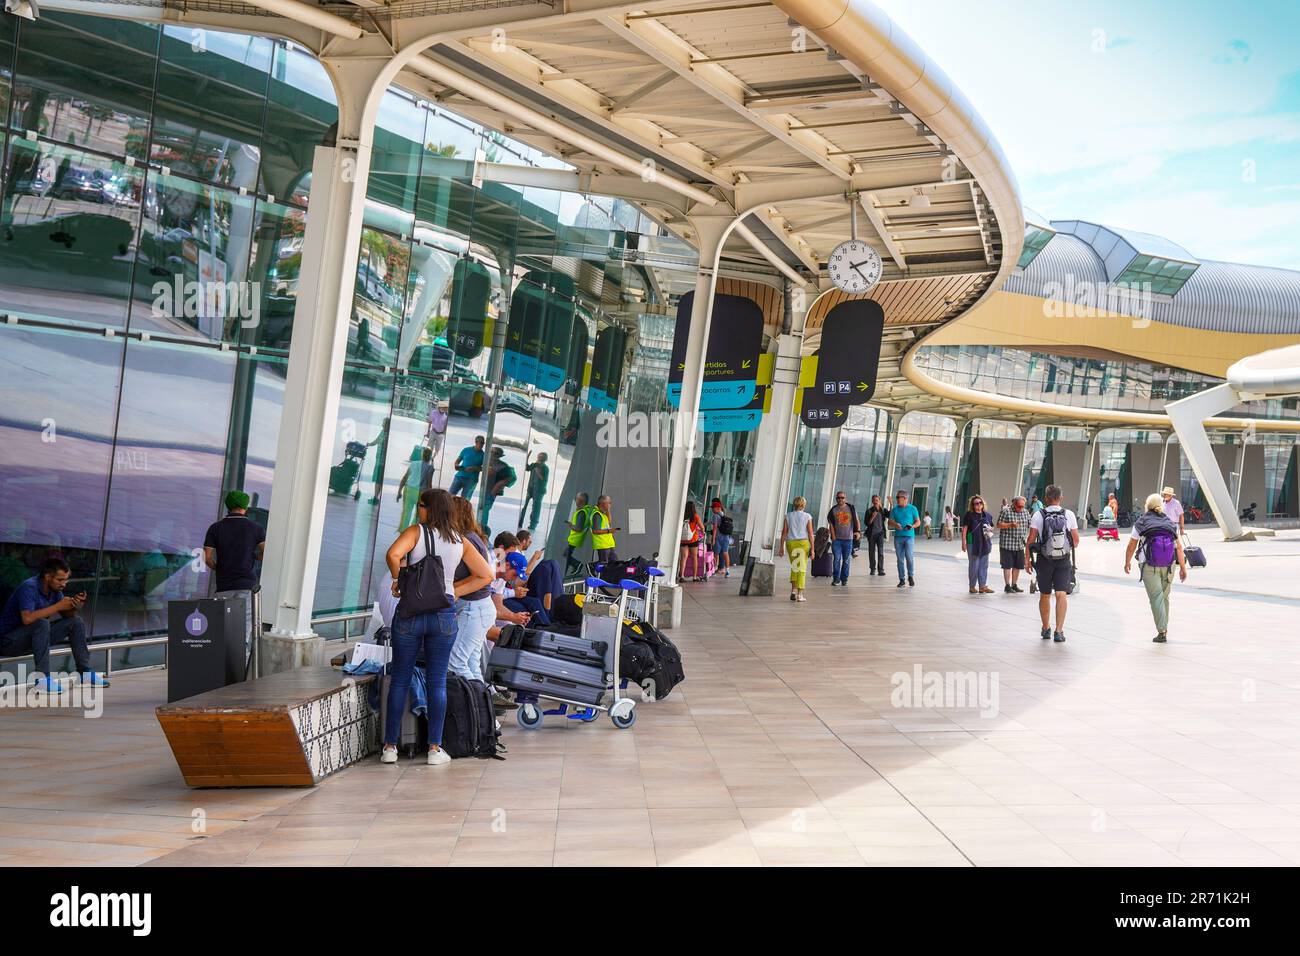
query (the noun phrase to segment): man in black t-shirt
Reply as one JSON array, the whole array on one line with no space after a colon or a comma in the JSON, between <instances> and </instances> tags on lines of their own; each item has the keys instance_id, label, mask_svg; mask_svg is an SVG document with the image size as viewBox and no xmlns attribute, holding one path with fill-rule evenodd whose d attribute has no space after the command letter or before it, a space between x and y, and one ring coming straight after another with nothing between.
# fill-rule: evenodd
<instances>
[{"instance_id":1,"label":"man in black t-shirt","mask_svg":"<svg viewBox=\"0 0 1300 956\"><path fill-rule=\"evenodd\" d=\"M228 515L209 527L204 540L204 562L215 574L215 597L240 597L245 601L246 617L246 633L252 634L252 589L259 584L255 564L262 559L265 543L265 531L259 524L248 517L249 494L235 489L224 497Z\"/></svg>"}]
</instances>

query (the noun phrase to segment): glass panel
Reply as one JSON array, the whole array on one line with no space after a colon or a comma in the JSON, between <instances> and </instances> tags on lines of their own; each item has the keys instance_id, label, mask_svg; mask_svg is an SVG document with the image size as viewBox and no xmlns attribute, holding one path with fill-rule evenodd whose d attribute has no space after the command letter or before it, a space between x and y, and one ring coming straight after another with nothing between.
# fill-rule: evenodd
<instances>
[{"instance_id":1,"label":"glass panel","mask_svg":"<svg viewBox=\"0 0 1300 956\"><path fill-rule=\"evenodd\" d=\"M315 147L322 143L330 126L336 122L338 113L333 87L323 66L305 51L277 42L268 93L261 170L261 188L275 198L306 204L305 182L309 182Z\"/></svg>"},{"instance_id":2,"label":"glass panel","mask_svg":"<svg viewBox=\"0 0 1300 956\"><path fill-rule=\"evenodd\" d=\"M150 160L179 174L222 185L255 189L258 178L271 46L266 38L234 36L167 26L162 40Z\"/></svg>"},{"instance_id":3,"label":"glass panel","mask_svg":"<svg viewBox=\"0 0 1300 956\"><path fill-rule=\"evenodd\" d=\"M255 199L179 177L151 173L146 184L143 227L134 279L131 330L146 331L235 342L241 330L256 327L261 300L248 282Z\"/></svg>"},{"instance_id":4,"label":"glass panel","mask_svg":"<svg viewBox=\"0 0 1300 956\"><path fill-rule=\"evenodd\" d=\"M126 321L127 302L144 176L140 170L76 149L14 138L10 144L10 159L0 223L0 306L12 312L102 326L123 327Z\"/></svg>"},{"instance_id":5,"label":"glass panel","mask_svg":"<svg viewBox=\"0 0 1300 956\"><path fill-rule=\"evenodd\" d=\"M113 450L112 441L123 347L121 340L81 333L38 330L0 325L0 380L3 384L4 410L0 425L5 453L0 459L0 601L6 601L17 585L37 573L44 558L61 554L73 568L74 589L92 594ZM49 370L57 368L63 387L55 387Z\"/></svg>"},{"instance_id":6,"label":"glass panel","mask_svg":"<svg viewBox=\"0 0 1300 956\"><path fill-rule=\"evenodd\" d=\"M17 63L11 121L14 126L60 142L118 156L144 160L153 92L158 31L152 26L111 19L47 13L35 21L24 21Z\"/></svg>"},{"instance_id":7,"label":"glass panel","mask_svg":"<svg viewBox=\"0 0 1300 956\"><path fill-rule=\"evenodd\" d=\"M257 204L253 230L253 243L248 273L251 283L249 301L257 303L256 313L239 321L239 337L241 342L263 348L288 350L291 340L294 309L296 305L307 214L300 207L263 202Z\"/></svg>"},{"instance_id":8,"label":"glass panel","mask_svg":"<svg viewBox=\"0 0 1300 956\"><path fill-rule=\"evenodd\" d=\"M217 350L131 341L127 346L111 488L107 504L99 596L93 628L97 635L121 635L156 626L168 600L208 595L211 585L200 552L208 525L219 517L236 354Z\"/></svg>"}]
</instances>

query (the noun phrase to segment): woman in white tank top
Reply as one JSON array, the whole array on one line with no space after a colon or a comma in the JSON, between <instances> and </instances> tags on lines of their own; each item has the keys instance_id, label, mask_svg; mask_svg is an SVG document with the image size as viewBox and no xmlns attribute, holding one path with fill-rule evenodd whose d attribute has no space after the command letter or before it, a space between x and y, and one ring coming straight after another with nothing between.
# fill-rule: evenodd
<instances>
[{"instance_id":1,"label":"woman in white tank top","mask_svg":"<svg viewBox=\"0 0 1300 956\"><path fill-rule=\"evenodd\" d=\"M381 762L396 763L400 727L417 656L424 651L430 765L446 765L451 759L440 747L446 708L446 674L457 631L454 607L457 595L480 589L490 583L493 575L485 559L472 547L467 548L455 530L452 496L446 490L434 489L420 494L418 511L420 522L403 530L387 551L386 562L393 579L392 593L400 599L392 624L390 678ZM402 565L413 566L427 556L426 540L431 543L434 555L441 564L447 599L447 607L403 617L398 583ZM454 572L463 559L469 571L469 576L453 583Z\"/></svg>"},{"instance_id":2,"label":"woman in white tank top","mask_svg":"<svg viewBox=\"0 0 1300 956\"><path fill-rule=\"evenodd\" d=\"M813 547L813 518L806 510L806 499L801 496L794 499L793 508L785 517L780 542L777 553L781 555L788 550L791 564L790 580L791 588L790 601L806 601L804 594L808 561Z\"/></svg>"}]
</instances>

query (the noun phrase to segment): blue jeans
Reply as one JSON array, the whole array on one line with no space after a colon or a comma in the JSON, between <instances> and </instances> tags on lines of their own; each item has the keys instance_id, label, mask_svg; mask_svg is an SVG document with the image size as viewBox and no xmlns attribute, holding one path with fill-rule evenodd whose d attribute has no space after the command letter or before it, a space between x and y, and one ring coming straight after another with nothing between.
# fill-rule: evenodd
<instances>
[{"instance_id":1,"label":"blue jeans","mask_svg":"<svg viewBox=\"0 0 1300 956\"><path fill-rule=\"evenodd\" d=\"M388 744L396 744L418 653L423 650L425 661L425 674L428 699L428 740L433 745L440 745L446 709L446 679L449 660L457 634L456 617L453 609L448 609L420 614L408 618L394 617L391 636L392 656L384 742Z\"/></svg>"},{"instance_id":2,"label":"blue jeans","mask_svg":"<svg viewBox=\"0 0 1300 956\"><path fill-rule=\"evenodd\" d=\"M70 643L76 671L84 674L92 671L88 648L86 625L79 615L69 617L41 618L28 625L21 625L0 637L0 654L6 656L33 655L34 672L46 676L50 675L50 647L55 644Z\"/></svg>"},{"instance_id":3,"label":"blue jeans","mask_svg":"<svg viewBox=\"0 0 1300 956\"><path fill-rule=\"evenodd\" d=\"M833 553L833 581L846 582L848 578L854 542L850 539L846 540L834 539L832 543Z\"/></svg>"},{"instance_id":4,"label":"blue jeans","mask_svg":"<svg viewBox=\"0 0 1300 956\"><path fill-rule=\"evenodd\" d=\"M450 672L470 680L483 680L483 664L487 631L495 623L496 613L494 603L490 597L473 601L457 600L455 607L457 631L448 666Z\"/></svg>"},{"instance_id":5,"label":"blue jeans","mask_svg":"<svg viewBox=\"0 0 1300 956\"><path fill-rule=\"evenodd\" d=\"M531 613L530 626L551 625L551 619L542 602L539 598L532 596L526 596L522 598L507 598L503 600L503 606L512 611L519 612L526 612Z\"/></svg>"},{"instance_id":6,"label":"blue jeans","mask_svg":"<svg viewBox=\"0 0 1300 956\"><path fill-rule=\"evenodd\" d=\"M897 561L898 574L900 582L914 577L914 549L915 539L913 534L904 536L895 534L893 540Z\"/></svg>"},{"instance_id":7,"label":"blue jeans","mask_svg":"<svg viewBox=\"0 0 1300 956\"><path fill-rule=\"evenodd\" d=\"M977 556L968 552L968 573L969 587L974 588L987 587L989 553Z\"/></svg>"},{"instance_id":8,"label":"blue jeans","mask_svg":"<svg viewBox=\"0 0 1300 956\"><path fill-rule=\"evenodd\" d=\"M454 476L449 491L453 496L460 495L468 500L472 498L477 482L476 476L457 473Z\"/></svg>"}]
</instances>

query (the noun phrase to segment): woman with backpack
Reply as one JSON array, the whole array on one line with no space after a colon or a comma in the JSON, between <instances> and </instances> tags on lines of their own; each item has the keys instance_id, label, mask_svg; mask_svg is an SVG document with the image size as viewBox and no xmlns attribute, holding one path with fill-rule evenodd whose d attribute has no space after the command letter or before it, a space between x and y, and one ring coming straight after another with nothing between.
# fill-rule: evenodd
<instances>
[{"instance_id":1,"label":"woman with backpack","mask_svg":"<svg viewBox=\"0 0 1300 956\"><path fill-rule=\"evenodd\" d=\"M988 564L995 535L992 517L988 514L982 497L976 495L969 499L968 510L962 520L962 550L967 554L969 594L994 592L987 584Z\"/></svg>"},{"instance_id":2,"label":"woman with backpack","mask_svg":"<svg viewBox=\"0 0 1300 956\"><path fill-rule=\"evenodd\" d=\"M399 599L391 636L392 655L381 763L395 763L402 718L418 654L424 652L429 750L427 761L432 767L449 763L451 758L440 747L446 708L446 681L449 660L458 631L454 608L457 598L475 593L494 579L486 560L473 546L467 548L457 529L452 495L444 489L433 489L420 494L418 510L419 522L403 530L387 551L386 562L392 578L391 594ZM463 559L469 574L454 582L454 572Z\"/></svg>"},{"instance_id":3,"label":"woman with backpack","mask_svg":"<svg viewBox=\"0 0 1300 956\"><path fill-rule=\"evenodd\" d=\"M1144 512L1133 525L1125 555L1125 573L1131 573L1132 559L1136 551L1140 566L1140 576L1146 591L1157 631L1153 643L1166 643L1174 564L1178 565L1179 582L1187 580L1187 566L1183 548L1177 532L1177 526L1164 514L1164 499L1160 493L1150 495L1146 500Z\"/></svg>"},{"instance_id":4,"label":"woman with backpack","mask_svg":"<svg viewBox=\"0 0 1300 956\"><path fill-rule=\"evenodd\" d=\"M705 534L704 527L693 501L688 501L685 506L679 541L680 548L679 580L705 580L703 562L698 551ZM695 551L696 574L691 577L686 574L688 558Z\"/></svg>"}]
</instances>

